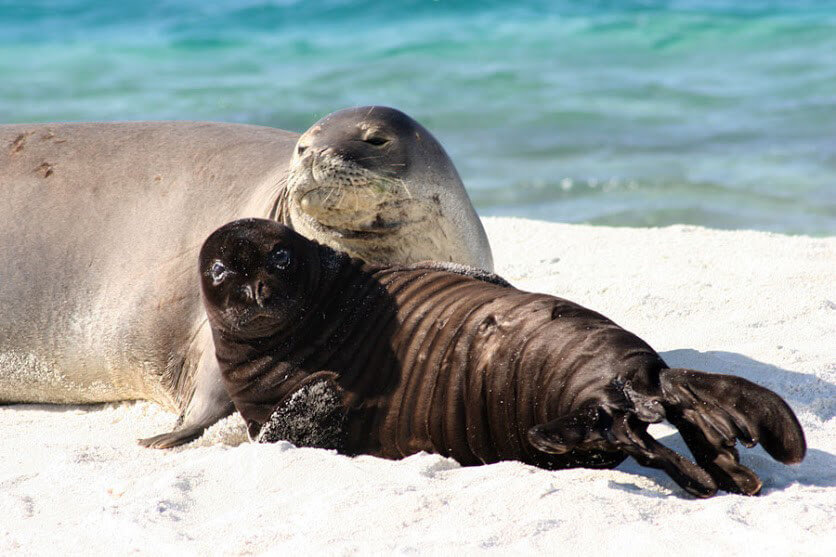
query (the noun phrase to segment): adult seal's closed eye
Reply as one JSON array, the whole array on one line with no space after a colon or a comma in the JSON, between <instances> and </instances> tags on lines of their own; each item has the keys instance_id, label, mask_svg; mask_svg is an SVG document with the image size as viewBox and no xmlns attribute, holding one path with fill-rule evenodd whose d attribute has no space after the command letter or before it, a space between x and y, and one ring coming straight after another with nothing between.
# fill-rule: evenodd
<instances>
[{"instance_id":1,"label":"adult seal's closed eye","mask_svg":"<svg viewBox=\"0 0 836 557\"><path fill-rule=\"evenodd\" d=\"M382 106L342 110L323 119L302 135L266 127L190 122L12 125L0 126L0 268L0 402L78 403L147 398L183 413L178 430L145 440L148 446L167 447L189 441L233 408L222 385L193 267L204 238L221 224L246 216L276 218L318 240L370 261L388 263L433 259L491 268L492 260L486 237L452 163L430 133L402 112Z\"/></svg>"},{"instance_id":2,"label":"adult seal's closed eye","mask_svg":"<svg viewBox=\"0 0 836 557\"><path fill-rule=\"evenodd\" d=\"M512 459L551 469L581 466L599 468L613 467L630 455L643 465L662 469L685 490L698 497L709 497L719 489L753 495L763 486L756 473L741 464L734 443L761 444L777 461L798 463L807 451L803 432L791 408L775 393L738 377L668 367L652 348L602 315L557 297L519 291L492 276L475 277L419 263L407 266L372 266L309 240L273 221L249 219L227 224L207 238L200 255L203 297L227 391L256 439L285 439L396 459L421 451L441 453L469 465ZM665 447L647 433L648 424L666 420L676 426L693 454L696 463ZM310 436L311 421L322 420L321 436ZM220 281L211 271L218 264L226 271Z\"/></svg>"}]
</instances>

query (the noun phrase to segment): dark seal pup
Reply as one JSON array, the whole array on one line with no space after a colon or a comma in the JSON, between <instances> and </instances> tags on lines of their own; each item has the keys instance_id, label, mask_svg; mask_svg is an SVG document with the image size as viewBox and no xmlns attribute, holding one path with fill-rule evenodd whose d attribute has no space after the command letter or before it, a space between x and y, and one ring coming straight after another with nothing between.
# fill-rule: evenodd
<instances>
[{"instance_id":1,"label":"dark seal pup","mask_svg":"<svg viewBox=\"0 0 836 557\"><path fill-rule=\"evenodd\" d=\"M753 495L762 489L759 476L739 463L736 439L748 447L760 442L770 455L783 463L801 462L806 450L805 436L792 410L777 394L741 378L668 367L649 345L600 314L554 296L519 291L492 274L433 262L394 267L373 266L309 240L273 221L246 218L224 226L209 236L200 253L202 292L226 389L256 440L285 439L314 446L332 446L346 453L398 458L421 451L440 453L468 466L512 459L551 469L574 467L611 468L632 455L641 465L662 469L690 494L707 498L719 489ZM666 419L678 428L694 456L696 464L662 445L646 432L648 425ZM311 424L322 423L319 435Z\"/></svg>"}]
</instances>

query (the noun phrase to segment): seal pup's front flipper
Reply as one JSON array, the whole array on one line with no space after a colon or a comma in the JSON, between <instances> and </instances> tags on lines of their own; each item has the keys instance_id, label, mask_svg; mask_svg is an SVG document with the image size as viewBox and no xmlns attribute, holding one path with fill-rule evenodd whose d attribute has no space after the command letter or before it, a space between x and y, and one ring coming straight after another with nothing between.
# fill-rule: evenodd
<instances>
[{"instance_id":1,"label":"seal pup's front flipper","mask_svg":"<svg viewBox=\"0 0 836 557\"><path fill-rule=\"evenodd\" d=\"M277 405L267 421L263 425L252 421L248 422L248 430L251 440L260 443L272 443L282 440L288 441L299 447L310 447L340 450L344 436L344 422L346 415L346 409L343 402L343 391L336 381L336 376L333 372L321 371L312 374L306 379L292 392L288 394Z\"/></svg>"}]
</instances>

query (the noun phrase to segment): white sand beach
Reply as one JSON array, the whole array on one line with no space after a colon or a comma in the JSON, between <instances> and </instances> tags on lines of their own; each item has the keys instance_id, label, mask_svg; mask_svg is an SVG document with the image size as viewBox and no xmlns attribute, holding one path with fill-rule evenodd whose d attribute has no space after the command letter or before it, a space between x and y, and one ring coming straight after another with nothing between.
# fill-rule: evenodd
<instances>
[{"instance_id":1,"label":"white sand beach","mask_svg":"<svg viewBox=\"0 0 836 557\"><path fill-rule=\"evenodd\" d=\"M707 501L691 498L662 472L640 467L630 459L612 471L546 471L514 462L468 468L436 455L419 454L399 462L366 457L350 458L322 450L296 448L287 443L257 445L248 443L240 417L229 417L192 444L168 452L141 448L135 440L170 428L176 416L148 402L82 406L10 405L0 407L0 555L184 554L391 553L629 555L834 555L836 544L836 237L814 238L745 231L719 231L687 226L654 229L607 228L492 217L485 220L499 273L520 288L559 295L599 311L648 341L670 365L739 375L774 390L790 402L806 431L809 452L802 464L788 467L772 460L761 448L741 449L743 463L756 471L765 483L761 497L746 497L721 493ZM688 452L674 429L657 424L650 431L675 450Z\"/></svg>"}]
</instances>

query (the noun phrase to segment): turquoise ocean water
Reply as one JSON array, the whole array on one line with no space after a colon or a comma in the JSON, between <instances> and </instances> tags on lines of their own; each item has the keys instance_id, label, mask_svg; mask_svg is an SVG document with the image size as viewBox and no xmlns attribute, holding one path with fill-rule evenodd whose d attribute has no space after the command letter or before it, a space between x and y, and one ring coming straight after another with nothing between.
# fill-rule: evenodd
<instances>
[{"instance_id":1,"label":"turquoise ocean water","mask_svg":"<svg viewBox=\"0 0 836 557\"><path fill-rule=\"evenodd\" d=\"M830 0L552 1L440 1L140 0L0 0L0 122L166 119L194 119L254 123L301 131L330 111L358 104L382 104L399 107L429 127L451 154L481 214L525 216L567 222L636 226L688 223L723 228L747 228L816 235L836 235L836 2Z\"/></svg>"}]
</instances>

